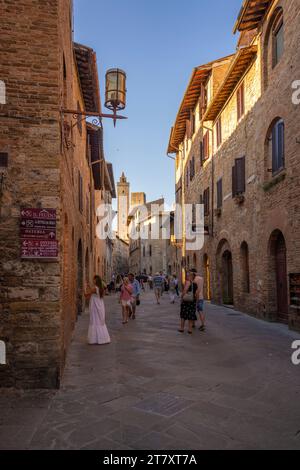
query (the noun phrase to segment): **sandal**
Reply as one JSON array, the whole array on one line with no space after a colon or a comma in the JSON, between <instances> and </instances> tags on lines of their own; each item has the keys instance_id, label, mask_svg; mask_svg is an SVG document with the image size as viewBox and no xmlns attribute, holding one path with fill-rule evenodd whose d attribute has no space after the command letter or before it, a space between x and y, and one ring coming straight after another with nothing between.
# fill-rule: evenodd
<instances>
[{"instance_id":1,"label":"sandal","mask_svg":"<svg viewBox=\"0 0 300 470\"><path fill-rule=\"evenodd\" d=\"M194 333L192 331L188 331L188 334L191 335Z\"/></svg>"},{"instance_id":2,"label":"sandal","mask_svg":"<svg viewBox=\"0 0 300 470\"><path fill-rule=\"evenodd\" d=\"M179 333L184 333L184 330L178 330Z\"/></svg>"}]
</instances>

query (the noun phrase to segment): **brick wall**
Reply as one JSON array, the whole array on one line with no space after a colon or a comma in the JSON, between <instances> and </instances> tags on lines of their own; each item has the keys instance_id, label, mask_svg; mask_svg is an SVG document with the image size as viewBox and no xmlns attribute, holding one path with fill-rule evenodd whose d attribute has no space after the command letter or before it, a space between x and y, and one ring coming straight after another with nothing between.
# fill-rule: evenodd
<instances>
[{"instance_id":1,"label":"brick wall","mask_svg":"<svg viewBox=\"0 0 300 470\"><path fill-rule=\"evenodd\" d=\"M1 106L0 112L12 116L8 118L1 117L0 136L0 152L9 152L9 165L3 195L1 199L0 256L1 299L0 312L0 338L6 342L8 364L0 367L0 385L30 388L58 387L77 314L85 307L80 290L86 280L91 280L95 265L93 241L96 218L92 218L93 228L88 221L88 202L94 186L86 156L86 128L83 122L81 132L76 125L68 134L64 124L68 123L70 127L74 122L69 115L61 116L60 108L84 108L74 62L72 43L72 3L68 0L56 0L49 2L29 0L11 1L0 0L1 19L0 62L0 75L7 85L7 104ZM51 208L57 209L57 237L59 241L59 262L21 261L19 233L20 211L21 206ZM80 171L83 181L83 211L79 212L78 189L78 175ZM78 263L78 247L80 243L82 262Z\"/></svg>"},{"instance_id":2,"label":"brick wall","mask_svg":"<svg viewBox=\"0 0 300 470\"><path fill-rule=\"evenodd\" d=\"M213 161L211 157L201 168L199 154L199 147L203 132L200 126L189 145L185 165L193 155L196 159L196 174L194 179L185 189L185 203L199 203L200 196L207 187L211 189L210 215L206 220L211 235L205 238L205 245L199 253L187 252L192 267L195 257L198 270L204 274L207 289L207 275L204 261L209 257L212 299L220 304L224 301L222 280L224 275L223 253L231 252L233 264L233 298L234 306L257 316L271 320L278 320L277 310L275 264L270 241L271 235L279 231L284 235L287 254L287 275L300 272L299 246L300 242L299 217L299 180L300 176L299 151L299 127L300 107L293 104L291 84L300 77L299 53L297 45L300 41L299 25L300 21L298 1L283 1L274 3L273 7L256 37L258 49L257 58L244 76L245 90L245 114L241 121L237 124L236 96L234 92L221 113L223 142L220 148L216 149L215 124L210 122L204 124L214 130ZM268 170L272 165L268 137L271 124L278 116L285 121L285 169L281 174L282 180L273 185L275 177ZM280 6L284 9L284 35L285 49L283 57L273 70L272 66L271 39L267 39L274 10ZM238 204L232 196L232 168L235 158L246 156L246 188L244 203ZM243 242L248 243L250 292L245 292L245 280L244 259L241 247ZM223 206L220 214L216 215L216 183L221 176L223 180ZM299 311L290 307L288 319L290 328L300 329L300 318ZM247 40L253 40L252 33Z\"/></svg>"}]
</instances>

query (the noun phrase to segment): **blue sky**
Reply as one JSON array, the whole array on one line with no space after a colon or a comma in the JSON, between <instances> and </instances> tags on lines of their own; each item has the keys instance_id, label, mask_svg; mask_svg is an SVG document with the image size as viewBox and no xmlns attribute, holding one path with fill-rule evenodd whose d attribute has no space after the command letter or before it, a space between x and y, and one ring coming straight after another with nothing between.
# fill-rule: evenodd
<instances>
[{"instance_id":1,"label":"blue sky","mask_svg":"<svg viewBox=\"0 0 300 470\"><path fill-rule=\"evenodd\" d=\"M104 101L104 83L105 71L113 66L124 69L127 74L127 107L123 114L128 115L128 121L119 121L115 130L109 119L104 121L106 159L113 163L116 182L123 170L131 183L131 191L145 191L148 201L164 196L170 205L174 199L174 163L165 156L171 127L174 121L184 92L194 67L231 53L235 50L238 36L233 36L232 29L243 0L75 0L75 40L93 48L97 52L102 102Z\"/></svg>"}]
</instances>

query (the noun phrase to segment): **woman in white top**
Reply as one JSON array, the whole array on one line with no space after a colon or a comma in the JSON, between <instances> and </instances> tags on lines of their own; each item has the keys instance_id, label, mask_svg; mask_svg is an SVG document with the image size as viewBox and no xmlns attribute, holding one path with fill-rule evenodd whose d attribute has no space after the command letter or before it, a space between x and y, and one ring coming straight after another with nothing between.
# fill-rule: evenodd
<instances>
[{"instance_id":1,"label":"woman in white top","mask_svg":"<svg viewBox=\"0 0 300 470\"><path fill-rule=\"evenodd\" d=\"M94 288L86 287L85 297L90 299L89 307L90 317L90 321L88 333L88 343L91 345L102 345L111 343L110 337L105 323L105 307L103 299L105 291L105 286L100 276L94 276Z\"/></svg>"}]
</instances>

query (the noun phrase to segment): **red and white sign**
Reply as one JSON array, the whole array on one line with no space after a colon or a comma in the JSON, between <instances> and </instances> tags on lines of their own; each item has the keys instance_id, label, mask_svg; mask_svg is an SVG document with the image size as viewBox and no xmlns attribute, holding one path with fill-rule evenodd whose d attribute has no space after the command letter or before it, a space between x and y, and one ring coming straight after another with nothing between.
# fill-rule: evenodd
<instances>
[{"instance_id":1,"label":"red and white sign","mask_svg":"<svg viewBox=\"0 0 300 470\"><path fill-rule=\"evenodd\" d=\"M58 242L56 239L56 209L37 209L27 208L21 210L20 232L21 240L21 255L22 259L54 259L58 257Z\"/></svg>"},{"instance_id":2,"label":"red and white sign","mask_svg":"<svg viewBox=\"0 0 300 470\"><path fill-rule=\"evenodd\" d=\"M41 240L22 240L21 245L21 254L22 258L36 259L41 258L45 258L49 259L58 257L58 240L53 241Z\"/></svg>"},{"instance_id":3,"label":"red and white sign","mask_svg":"<svg viewBox=\"0 0 300 470\"><path fill-rule=\"evenodd\" d=\"M24 219L35 219L52 220L56 220L56 210L54 209L38 209L26 208L21 210L21 218Z\"/></svg>"}]
</instances>

